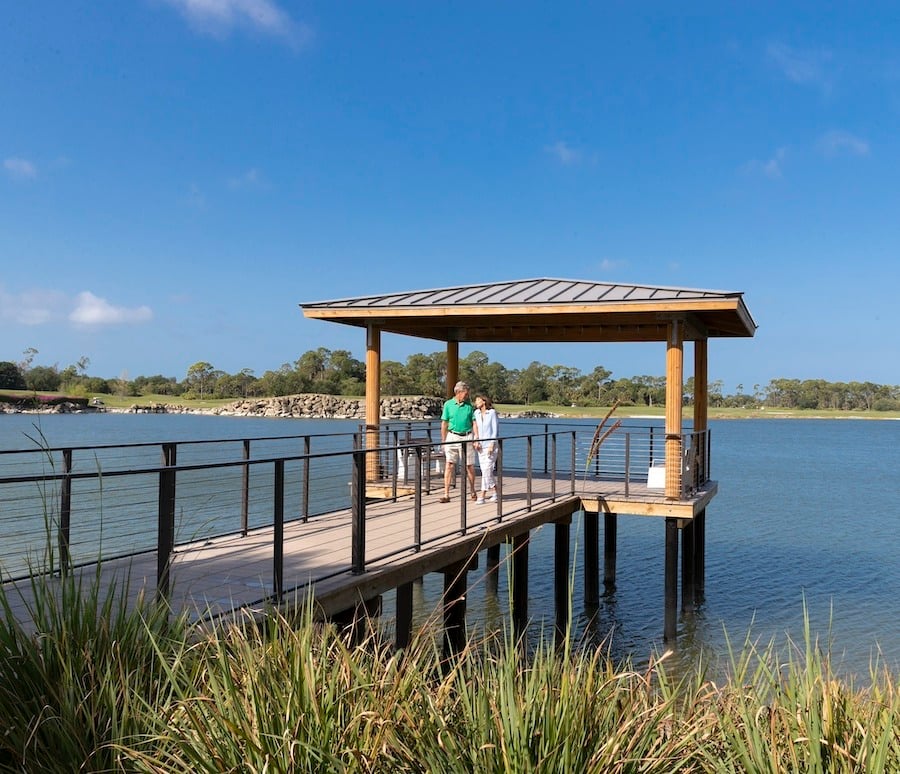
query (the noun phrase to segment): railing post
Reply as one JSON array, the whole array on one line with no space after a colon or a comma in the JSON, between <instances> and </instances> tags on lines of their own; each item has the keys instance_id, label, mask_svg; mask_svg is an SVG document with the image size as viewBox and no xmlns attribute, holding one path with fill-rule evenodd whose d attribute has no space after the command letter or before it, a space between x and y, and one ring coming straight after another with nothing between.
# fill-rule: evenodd
<instances>
[{"instance_id":1,"label":"railing post","mask_svg":"<svg viewBox=\"0 0 900 774\"><path fill-rule=\"evenodd\" d=\"M353 574L361 574L365 572L365 527L366 505L365 493L366 489L366 450L355 450L353 454L353 466L351 487L352 513L351 538L351 570Z\"/></svg>"},{"instance_id":2,"label":"railing post","mask_svg":"<svg viewBox=\"0 0 900 774\"><path fill-rule=\"evenodd\" d=\"M629 496L630 468L630 432L625 432L625 459L624 472L625 498L627 499Z\"/></svg>"},{"instance_id":3,"label":"railing post","mask_svg":"<svg viewBox=\"0 0 900 774\"><path fill-rule=\"evenodd\" d=\"M547 474L548 472L548 445L549 423L544 423L544 473Z\"/></svg>"},{"instance_id":4,"label":"railing post","mask_svg":"<svg viewBox=\"0 0 900 774\"><path fill-rule=\"evenodd\" d=\"M421 551L422 535L422 453L423 451L421 446L415 446L415 452L416 462L414 504L414 548L415 552Z\"/></svg>"},{"instance_id":5,"label":"railing post","mask_svg":"<svg viewBox=\"0 0 900 774\"><path fill-rule=\"evenodd\" d=\"M158 498L157 578L157 600L162 601L168 599L170 588L170 573L171 561L174 550L174 527L175 517L177 446L173 443L164 443L162 447L162 468L159 475Z\"/></svg>"},{"instance_id":6,"label":"railing post","mask_svg":"<svg viewBox=\"0 0 900 774\"><path fill-rule=\"evenodd\" d=\"M277 459L274 464L273 543L273 584L274 597L277 603L282 600L284 585L284 495L285 463L283 459Z\"/></svg>"},{"instance_id":7,"label":"railing post","mask_svg":"<svg viewBox=\"0 0 900 774\"><path fill-rule=\"evenodd\" d=\"M404 485L408 484L409 476L408 468L409 458L409 449L407 445L402 449L399 448L399 431L396 430L390 431L385 430L388 439L393 435L393 442L391 454L393 458L387 468L391 473L392 501L396 502L398 491L398 470L400 457L402 454L404 461L404 476L403 481ZM390 440L388 440L386 445L391 448Z\"/></svg>"},{"instance_id":8,"label":"railing post","mask_svg":"<svg viewBox=\"0 0 900 774\"><path fill-rule=\"evenodd\" d=\"M576 431L571 431L571 461L570 484L571 489L570 493L573 497L576 492L576 466L577 462L576 437Z\"/></svg>"},{"instance_id":9,"label":"railing post","mask_svg":"<svg viewBox=\"0 0 900 774\"><path fill-rule=\"evenodd\" d=\"M533 464L533 436L529 434L526 438L526 506L529 512L532 508L532 486Z\"/></svg>"},{"instance_id":10,"label":"railing post","mask_svg":"<svg viewBox=\"0 0 900 774\"><path fill-rule=\"evenodd\" d=\"M58 544L60 567L60 575L67 575L71 566L70 543L71 521L71 498L72 448L62 449L63 467L64 477L61 482L60 503L60 518L58 538Z\"/></svg>"},{"instance_id":11,"label":"railing post","mask_svg":"<svg viewBox=\"0 0 900 774\"><path fill-rule=\"evenodd\" d=\"M557 435L554 431L552 435L552 454L551 477L551 500L555 502L556 496L557 459Z\"/></svg>"},{"instance_id":12,"label":"railing post","mask_svg":"<svg viewBox=\"0 0 900 774\"><path fill-rule=\"evenodd\" d=\"M241 520L241 535L246 536L248 532L249 512L249 463L242 466ZM247 463L250 458L250 440L246 438L243 442L243 460Z\"/></svg>"},{"instance_id":13,"label":"railing post","mask_svg":"<svg viewBox=\"0 0 900 774\"><path fill-rule=\"evenodd\" d=\"M498 521L502 521L503 503L503 439L499 438L497 440L498 453L495 464L496 468L495 478L495 482L497 497L497 511Z\"/></svg>"},{"instance_id":14,"label":"railing post","mask_svg":"<svg viewBox=\"0 0 900 774\"><path fill-rule=\"evenodd\" d=\"M310 483L310 461L309 457L311 450L311 444L310 435L304 436L304 456L302 472L302 520L304 523L309 521L310 507L309 501Z\"/></svg>"},{"instance_id":15,"label":"railing post","mask_svg":"<svg viewBox=\"0 0 900 774\"><path fill-rule=\"evenodd\" d=\"M470 448L467 441L463 441L460 445L462 451L460 463L461 470L459 479L460 503L460 530L461 534L465 535L467 531L467 513L469 492L467 488L468 484L468 466L467 461Z\"/></svg>"}]
</instances>

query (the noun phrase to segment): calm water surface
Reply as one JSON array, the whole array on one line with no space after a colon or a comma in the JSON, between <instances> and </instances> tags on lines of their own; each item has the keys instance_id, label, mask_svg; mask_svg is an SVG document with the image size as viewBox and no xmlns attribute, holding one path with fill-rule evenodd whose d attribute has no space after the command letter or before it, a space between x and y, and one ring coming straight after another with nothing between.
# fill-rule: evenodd
<instances>
[{"instance_id":1,"label":"calm water surface","mask_svg":"<svg viewBox=\"0 0 900 774\"><path fill-rule=\"evenodd\" d=\"M739 645L748 634L755 640L784 642L787 635L802 642L804 603L821 642L830 642L833 656L842 672L867 676L870 662L877 655L896 673L900 670L900 512L897 473L900 468L900 421L766 419L712 422L712 477L719 482L719 492L707 512L706 600L692 616L681 617L675 659L692 662L701 650L713 661L727 653L726 634ZM619 521L618 585L616 591L603 599L598 610L585 610L582 601L580 519L573 524L573 555L577 562L573 608L577 635L592 643L607 639L614 657L629 655L641 666L662 647L664 520L621 515ZM38 430L50 445L231 438L353 431L357 423L337 420L298 420L108 414L100 415L0 415L0 448L29 448ZM541 627L553 628L552 558L553 532L547 528L535 532L529 583L535 638ZM507 586L502 572L498 600L484 594L478 570L469 576L476 584L468 598L472 625L503 625ZM436 575L417 588L422 614L439 599L442 584ZM11 527L0 516L0 532L7 543ZM506 420L507 433L516 424Z\"/></svg>"}]
</instances>

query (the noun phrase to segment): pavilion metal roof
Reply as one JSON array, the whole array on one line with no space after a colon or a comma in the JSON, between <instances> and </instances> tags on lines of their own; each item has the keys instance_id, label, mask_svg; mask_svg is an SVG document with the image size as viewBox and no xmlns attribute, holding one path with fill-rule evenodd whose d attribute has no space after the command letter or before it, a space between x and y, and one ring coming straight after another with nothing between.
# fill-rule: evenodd
<instances>
[{"instance_id":1,"label":"pavilion metal roof","mask_svg":"<svg viewBox=\"0 0 900 774\"><path fill-rule=\"evenodd\" d=\"M739 292L545 278L399 292L301 304L305 317L364 327L372 324L388 332L447 341L492 342L529 341L665 341L668 322L677 317L685 322L686 339L754 336L756 326Z\"/></svg>"}]
</instances>

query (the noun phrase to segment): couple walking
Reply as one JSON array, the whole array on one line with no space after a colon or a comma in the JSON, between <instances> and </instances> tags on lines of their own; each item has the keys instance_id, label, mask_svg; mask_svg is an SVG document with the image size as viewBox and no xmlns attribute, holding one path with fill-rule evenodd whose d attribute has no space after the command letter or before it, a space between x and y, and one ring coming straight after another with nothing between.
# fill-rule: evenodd
<instances>
[{"instance_id":1,"label":"couple walking","mask_svg":"<svg viewBox=\"0 0 900 774\"><path fill-rule=\"evenodd\" d=\"M465 459L465 470L469 482L472 499L478 504L497 501L494 472L498 449L498 422L496 413L489 398L483 395L476 396L474 407L469 398L469 386L461 381L454 386L454 396L444 403L441 420L441 436L445 451L444 494L439 502L446 503L450 501L450 488L454 475L456 463ZM477 453L482 476L481 492L476 494L474 465Z\"/></svg>"}]
</instances>

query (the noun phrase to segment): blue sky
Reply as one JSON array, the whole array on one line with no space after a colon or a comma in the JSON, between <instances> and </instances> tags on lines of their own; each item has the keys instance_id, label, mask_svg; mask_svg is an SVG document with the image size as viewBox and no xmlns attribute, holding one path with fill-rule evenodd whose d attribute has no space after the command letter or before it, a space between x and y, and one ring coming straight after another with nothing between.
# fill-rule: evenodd
<instances>
[{"instance_id":1,"label":"blue sky","mask_svg":"<svg viewBox=\"0 0 900 774\"><path fill-rule=\"evenodd\" d=\"M20 360L27 346L39 349L35 363L64 367L87 355L90 374L108 377L162 374L180 377L200 359L228 372L274 369L312 348L347 349L362 360L365 342L360 330L303 319L298 303L383 292L546 276L741 291L760 328L756 338L710 342L710 376L732 389L787 377L900 384L900 268L900 16L892 3L716 3L606 3L328 3L279 0L41 0L5 7L0 41L0 360ZM617 377L665 373L664 345L471 346L514 368L535 360L589 370L603 364ZM437 343L385 335L382 355L391 360L442 348Z\"/></svg>"}]
</instances>

